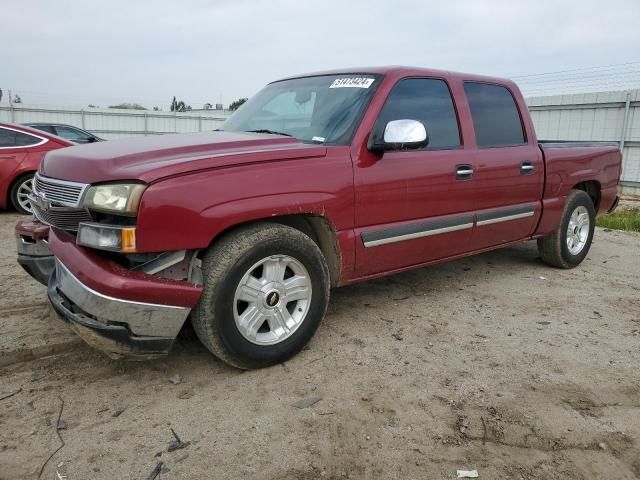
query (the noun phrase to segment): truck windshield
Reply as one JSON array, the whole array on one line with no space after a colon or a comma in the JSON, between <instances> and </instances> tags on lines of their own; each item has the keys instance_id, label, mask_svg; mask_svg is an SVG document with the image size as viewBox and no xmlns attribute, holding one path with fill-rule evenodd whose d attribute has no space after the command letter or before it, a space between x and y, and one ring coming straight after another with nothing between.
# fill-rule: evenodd
<instances>
[{"instance_id":1,"label":"truck windshield","mask_svg":"<svg viewBox=\"0 0 640 480\"><path fill-rule=\"evenodd\" d=\"M349 144L362 115L380 80L380 75L364 74L342 74L305 77L275 82L268 85L245 103L222 125L221 130L283 134L295 137L301 141L330 144Z\"/></svg>"}]
</instances>

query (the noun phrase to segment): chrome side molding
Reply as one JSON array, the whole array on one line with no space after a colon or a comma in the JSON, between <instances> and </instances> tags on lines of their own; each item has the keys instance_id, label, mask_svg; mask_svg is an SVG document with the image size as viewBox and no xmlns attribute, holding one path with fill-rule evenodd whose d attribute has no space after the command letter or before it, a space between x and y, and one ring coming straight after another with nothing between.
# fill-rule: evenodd
<instances>
[{"instance_id":1,"label":"chrome side molding","mask_svg":"<svg viewBox=\"0 0 640 480\"><path fill-rule=\"evenodd\" d=\"M418 238L442 234L462 230L471 229L473 226L473 214L465 214L443 219L422 220L417 222L370 232L365 232L360 235L366 248Z\"/></svg>"},{"instance_id":2,"label":"chrome side molding","mask_svg":"<svg viewBox=\"0 0 640 480\"><path fill-rule=\"evenodd\" d=\"M361 233L361 238L366 249L367 248L430 236L443 234L472 228L476 226L482 226L515 220L530 217L535 214L535 206L529 204L502 208L493 211L474 214L463 214L441 219L421 220L407 224Z\"/></svg>"}]
</instances>

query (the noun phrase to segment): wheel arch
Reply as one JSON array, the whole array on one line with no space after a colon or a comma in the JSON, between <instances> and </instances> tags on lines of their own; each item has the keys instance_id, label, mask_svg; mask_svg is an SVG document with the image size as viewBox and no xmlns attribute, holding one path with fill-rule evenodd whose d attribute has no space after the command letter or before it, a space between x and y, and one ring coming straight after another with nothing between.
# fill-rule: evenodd
<instances>
[{"instance_id":1,"label":"wheel arch","mask_svg":"<svg viewBox=\"0 0 640 480\"><path fill-rule=\"evenodd\" d=\"M27 170L21 172L17 175L14 178L9 184L6 192L5 199L7 207L14 207L13 202L11 196L12 196L12 192L15 186L25 177L34 175L38 170Z\"/></svg>"},{"instance_id":2,"label":"wheel arch","mask_svg":"<svg viewBox=\"0 0 640 480\"><path fill-rule=\"evenodd\" d=\"M586 180L588 181L583 181L573 186L572 189L577 190L581 190L587 193L591 198L593 202L594 206L596 212L598 212L600 204L601 198L601 184L596 180Z\"/></svg>"},{"instance_id":3,"label":"wheel arch","mask_svg":"<svg viewBox=\"0 0 640 480\"><path fill-rule=\"evenodd\" d=\"M320 215L308 213L302 213L298 214L289 214L269 217L267 218L258 218L241 222L228 226L213 238L210 243L210 247L216 243L219 239L236 230L247 226L262 223L276 223L290 227L300 231L311 238L318 246L326 259L329 270L331 287L337 286L340 282L342 271L342 257L336 233L335 227L328 218Z\"/></svg>"}]
</instances>

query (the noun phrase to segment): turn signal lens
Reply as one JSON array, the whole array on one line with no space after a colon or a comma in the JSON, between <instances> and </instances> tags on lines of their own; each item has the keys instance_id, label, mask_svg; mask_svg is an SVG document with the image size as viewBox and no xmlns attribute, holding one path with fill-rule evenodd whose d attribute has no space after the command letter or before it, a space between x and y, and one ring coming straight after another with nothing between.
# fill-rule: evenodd
<instances>
[{"instance_id":1,"label":"turn signal lens","mask_svg":"<svg viewBox=\"0 0 640 480\"><path fill-rule=\"evenodd\" d=\"M122 228L121 235L121 251L124 253L136 253L136 231L135 227L128 227L126 228Z\"/></svg>"},{"instance_id":2,"label":"turn signal lens","mask_svg":"<svg viewBox=\"0 0 640 480\"><path fill-rule=\"evenodd\" d=\"M127 253L134 253L136 250L136 231L135 227L124 227L108 225L88 223L80 223L76 243L80 245L92 248Z\"/></svg>"}]
</instances>

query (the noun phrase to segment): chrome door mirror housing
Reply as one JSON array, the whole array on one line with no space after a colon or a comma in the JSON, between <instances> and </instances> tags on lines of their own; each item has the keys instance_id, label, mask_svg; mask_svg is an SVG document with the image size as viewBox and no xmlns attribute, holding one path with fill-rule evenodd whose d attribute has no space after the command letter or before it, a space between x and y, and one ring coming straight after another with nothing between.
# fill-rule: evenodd
<instances>
[{"instance_id":1,"label":"chrome door mirror housing","mask_svg":"<svg viewBox=\"0 0 640 480\"><path fill-rule=\"evenodd\" d=\"M373 134L370 142L369 149L373 151L415 149L423 147L427 145L429 140L425 125L421 121L409 119L400 119L390 121L386 124L383 133L381 140L378 135Z\"/></svg>"}]
</instances>

